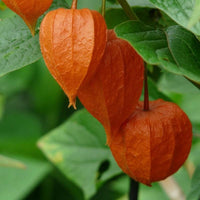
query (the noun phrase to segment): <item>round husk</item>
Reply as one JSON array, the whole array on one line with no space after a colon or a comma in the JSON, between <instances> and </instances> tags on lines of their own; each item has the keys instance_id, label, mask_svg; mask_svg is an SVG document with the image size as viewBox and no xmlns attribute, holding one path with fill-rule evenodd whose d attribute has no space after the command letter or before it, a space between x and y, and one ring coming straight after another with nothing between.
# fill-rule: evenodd
<instances>
[{"instance_id":1,"label":"round husk","mask_svg":"<svg viewBox=\"0 0 200 200\"><path fill-rule=\"evenodd\" d=\"M110 148L115 159L122 170L131 177L137 181L149 185L153 182L162 180L176 172L181 167L188 156L191 147L192 135L192 126L187 116L176 104L159 99L155 101L150 102L150 111L143 111L143 102L140 102L131 118L124 123L116 136L111 139L112 143L110 144Z\"/></svg>"}]
</instances>

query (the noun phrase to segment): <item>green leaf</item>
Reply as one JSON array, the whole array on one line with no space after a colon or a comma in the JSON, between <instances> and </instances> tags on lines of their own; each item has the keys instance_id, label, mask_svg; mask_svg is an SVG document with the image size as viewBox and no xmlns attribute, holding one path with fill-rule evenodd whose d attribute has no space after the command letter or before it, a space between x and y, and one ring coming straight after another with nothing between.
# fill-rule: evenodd
<instances>
[{"instance_id":1,"label":"green leaf","mask_svg":"<svg viewBox=\"0 0 200 200\"><path fill-rule=\"evenodd\" d=\"M152 79L148 78L148 84L149 94L149 98L150 100L163 99L167 101L171 101L170 98L163 93L162 90L160 90L157 86L157 85Z\"/></svg>"},{"instance_id":2,"label":"green leaf","mask_svg":"<svg viewBox=\"0 0 200 200\"><path fill-rule=\"evenodd\" d=\"M112 29L117 25L128 20L129 20L129 18L126 14L123 9L119 8L111 8L106 11L105 18L107 26L108 29ZM157 21L157 16L154 14L152 14L152 8L149 8L133 7L133 9L135 13L140 20L141 21L146 23L147 24L155 24Z\"/></svg>"},{"instance_id":3,"label":"green leaf","mask_svg":"<svg viewBox=\"0 0 200 200\"><path fill-rule=\"evenodd\" d=\"M5 100L4 96L0 94L0 121L1 119L3 114L4 108L4 104Z\"/></svg>"},{"instance_id":4,"label":"green leaf","mask_svg":"<svg viewBox=\"0 0 200 200\"><path fill-rule=\"evenodd\" d=\"M83 1L78 1L78 8L88 8L94 10L99 10L101 6L101 0L97 0L93 1L89 0L85 0ZM71 5L70 3L69 5Z\"/></svg>"},{"instance_id":5,"label":"green leaf","mask_svg":"<svg viewBox=\"0 0 200 200\"><path fill-rule=\"evenodd\" d=\"M59 85L51 75L48 70L43 60L44 59L41 59L29 67L36 69L35 70L35 76L30 88L29 89L31 96L33 100L32 104L33 104L35 110L45 117L45 121L48 127L48 131L53 126L54 128L57 124L59 118L60 120L60 113L62 109L64 97L65 96ZM65 109L68 111L71 109Z\"/></svg>"},{"instance_id":6,"label":"green leaf","mask_svg":"<svg viewBox=\"0 0 200 200\"><path fill-rule=\"evenodd\" d=\"M200 167L199 165L196 169L192 178L191 188L188 197L187 195L187 200L194 200L199 199L200 195L200 189L199 191L200 185Z\"/></svg>"},{"instance_id":7,"label":"green leaf","mask_svg":"<svg viewBox=\"0 0 200 200\"><path fill-rule=\"evenodd\" d=\"M36 142L39 138L41 136L42 130L41 124L37 117L32 114L20 111L20 112L15 111L11 111L9 112L5 112L0 122L0 150L3 154L7 153L12 154L29 155L27 156L41 157L40 151L38 150L36 146Z\"/></svg>"},{"instance_id":8,"label":"green leaf","mask_svg":"<svg viewBox=\"0 0 200 200\"><path fill-rule=\"evenodd\" d=\"M135 1L131 0L127 0L128 4L132 7L143 7L144 9L144 7L148 8L146 7L150 8L154 8L154 5L153 4L148 1L150 0L133 0ZM120 8L121 7L118 2L117 0L108 0L106 1L111 4L110 6L109 5L108 3L108 8L109 7L115 7L116 9L116 7ZM114 6L112 4L115 4Z\"/></svg>"},{"instance_id":9,"label":"green leaf","mask_svg":"<svg viewBox=\"0 0 200 200\"><path fill-rule=\"evenodd\" d=\"M181 76L175 75L171 73L163 72L161 77L159 81L158 82L157 87L165 94L182 108L186 113L190 119L193 124L193 130L195 124L199 124L200 118L200 116L198 111L200 108L200 103L199 105L200 98L199 89L194 86L193 84L183 77Z\"/></svg>"},{"instance_id":10,"label":"green leaf","mask_svg":"<svg viewBox=\"0 0 200 200\"><path fill-rule=\"evenodd\" d=\"M6 96L7 97L13 95L22 91L26 90L29 85L30 84L34 74L33 72L34 68L27 67L16 71L9 73L2 77L0 77L0 94L2 94Z\"/></svg>"},{"instance_id":11,"label":"green leaf","mask_svg":"<svg viewBox=\"0 0 200 200\"><path fill-rule=\"evenodd\" d=\"M106 11L105 18L107 26L108 29L112 29L117 25L123 22L128 20L128 18L124 11L121 9L110 9Z\"/></svg>"},{"instance_id":12,"label":"green leaf","mask_svg":"<svg viewBox=\"0 0 200 200\"><path fill-rule=\"evenodd\" d=\"M161 29L157 29L151 26L146 25L140 22L128 21L117 26L115 29L117 36L126 40L130 43L143 58L147 63L154 65L159 65L168 71L176 74L183 75L189 79L199 84L200 84L200 59L199 61L200 53L200 43L194 35L186 30L177 25L178 26L171 26L165 31Z\"/></svg>"},{"instance_id":13,"label":"green leaf","mask_svg":"<svg viewBox=\"0 0 200 200\"><path fill-rule=\"evenodd\" d=\"M147 7L154 8L154 5L153 4L148 1L150 0L127 0L127 2L128 2L130 6L134 6L135 8L135 6L140 7Z\"/></svg>"},{"instance_id":14,"label":"green leaf","mask_svg":"<svg viewBox=\"0 0 200 200\"><path fill-rule=\"evenodd\" d=\"M3 4L3 12L0 7L0 20L2 20L6 18L11 17L15 15L16 14L5 6Z\"/></svg>"},{"instance_id":15,"label":"green leaf","mask_svg":"<svg viewBox=\"0 0 200 200\"><path fill-rule=\"evenodd\" d=\"M200 153L200 147L199 138L197 138L197 142L192 144L191 152L190 153L188 158L190 162L191 161L194 165L195 167L196 165L196 167L200 165L200 155L199 157Z\"/></svg>"},{"instance_id":16,"label":"green leaf","mask_svg":"<svg viewBox=\"0 0 200 200\"><path fill-rule=\"evenodd\" d=\"M187 31L179 26L173 26L168 28L166 32L168 41L169 48L172 54L177 65L180 69L183 75L196 82L200 83L200 43L192 33Z\"/></svg>"},{"instance_id":17,"label":"green leaf","mask_svg":"<svg viewBox=\"0 0 200 200\"><path fill-rule=\"evenodd\" d=\"M176 75L171 73L165 72L163 72L161 77L159 80L158 85L157 83L158 88L166 94L168 95L173 94L186 94L195 95L199 94L199 89L197 88L190 82L185 78L181 76Z\"/></svg>"},{"instance_id":18,"label":"green leaf","mask_svg":"<svg viewBox=\"0 0 200 200\"><path fill-rule=\"evenodd\" d=\"M190 29L192 27L197 23L199 23L200 17L200 0L196 0L194 8L192 15L188 24L188 28Z\"/></svg>"},{"instance_id":19,"label":"green leaf","mask_svg":"<svg viewBox=\"0 0 200 200\"><path fill-rule=\"evenodd\" d=\"M0 199L5 200L15 200L24 199L25 196L30 193L30 191L34 189L43 178L50 172L51 168L51 166L45 162L37 160L24 157L16 156L11 156L25 164L26 168L27 169L20 169L10 168L0 167L0 175L1 179L0 184Z\"/></svg>"},{"instance_id":20,"label":"green leaf","mask_svg":"<svg viewBox=\"0 0 200 200\"><path fill-rule=\"evenodd\" d=\"M153 182L152 187L145 186L147 185L140 184L139 195L139 200L148 200L146 199L153 200L169 200L169 199L165 192L163 191L158 183L154 183Z\"/></svg>"},{"instance_id":21,"label":"green leaf","mask_svg":"<svg viewBox=\"0 0 200 200\"><path fill-rule=\"evenodd\" d=\"M95 119L87 112L84 109L75 113L68 121L45 136L38 143L40 148L48 158L50 160L61 170L64 175L80 187L81 187L84 193L86 198L90 197L94 194L96 190L95 183L97 184L98 170L102 162L109 161L109 167L107 173L103 179L104 180L108 178L121 172L114 160L115 159L111 159L111 153L109 149L106 145L106 141L105 134L104 130L100 123Z\"/></svg>"},{"instance_id":22,"label":"green leaf","mask_svg":"<svg viewBox=\"0 0 200 200\"><path fill-rule=\"evenodd\" d=\"M199 105L200 99L200 95L199 93L197 94L186 94L182 96L182 100L179 104L180 106L186 113L190 119L194 124L199 124L200 118L199 112L198 112L200 108L200 103Z\"/></svg>"},{"instance_id":23,"label":"green leaf","mask_svg":"<svg viewBox=\"0 0 200 200\"><path fill-rule=\"evenodd\" d=\"M184 190L184 194L187 195L189 192L191 181L191 179L190 178L187 170L186 167L185 168L184 166L180 168L173 176L173 177L182 190L183 192Z\"/></svg>"},{"instance_id":24,"label":"green leaf","mask_svg":"<svg viewBox=\"0 0 200 200\"><path fill-rule=\"evenodd\" d=\"M1 21L0 22L0 39L1 37L0 44L0 76L4 75L10 72L26 66L36 61L41 58L41 53L39 44L38 35L34 37L32 37L30 32L28 28L23 21L19 16L15 16L13 17L7 18Z\"/></svg>"},{"instance_id":25,"label":"green leaf","mask_svg":"<svg viewBox=\"0 0 200 200\"><path fill-rule=\"evenodd\" d=\"M91 199L92 200L119 200L127 194L128 194L129 186L129 177L126 175L122 176L119 176L109 181L102 185L98 191ZM127 197L126 200L128 199Z\"/></svg>"},{"instance_id":26,"label":"green leaf","mask_svg":"<svg viewBox=\"0 0 200 200\"><path fill-rule=\"evenodd\" d=\"M70 8L69 4L68 4L67 0L54 0L52 4L51 5L50 9L48 10L53 10L61 7L64 8Z\"/></svg>"},{"instance_id":27,"label":"green leaf","mask_svg":"<svg viewBox=\"0 0 200 200\"><path fill-rule=\"evenodd\" d=\"M191 16L195 15L195 17L196 19L196 14L193 14L197 12L196 10L195 12L195 7L199 10L195 5L195 0L186 1L180 0L163 1L159 0L150 0L151 4L152 2L156 7L160 9L168 15L179 24L190 30L197 35L200 35L200 21L196 20L195 20L195 24L193 20L194 19L191 19ZM189 20L192 20L193 24L192 25L194 26L191 26L191 21ZM200 3L196 4L199 5L199 4ZM198 14L199 16L199 11Z\"/></svg>"},{"instance_id":28,"label":"green leaf","mask_svg":"<svg viewBox=\"0 0 200 200\"><path fill-rule=\"evenodd\" d=\"M107 2L110 2L112 4L116 4L117 2L117 0L107 0Z\"/></svg>"},{"instance_id":29,"label":"green leaf","mask_svg":"<svg viewBox=\"0 0 200 200\"><path fill-rule=\"evenodd\" d=\"M18 168L25 169L26 167L23 163L17 160L6 156L0 155L0 167L7 167Z\"/></svg>"}]
</instances>

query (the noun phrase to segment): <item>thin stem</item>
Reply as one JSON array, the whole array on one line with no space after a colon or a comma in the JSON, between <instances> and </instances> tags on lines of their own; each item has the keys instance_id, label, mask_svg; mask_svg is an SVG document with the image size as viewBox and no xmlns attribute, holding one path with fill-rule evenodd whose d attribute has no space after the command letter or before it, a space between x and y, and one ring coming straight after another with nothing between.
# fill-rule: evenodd
<instances>
[{"instance_id":1,"label":"thin stem","mask_svg":"<svg viewBox=\"0 0 200 200\"><path fill-rule=\"evenodd\" d=\"M106 4L106 0L102 0L102 8L101 12L103 17L105 18L105 14Z\"/></svg>"},{"instance_id":2,"label":"thin stem","mask_svg":"<svg viewBox=\"0 0 200 200\"><path fill-rule=\"evenodd\" d=\"M147 66L145 66L144 77L144 111L148 111L149 109L149 101L148 86L147 71Z\"/></svg>"},{"instance_id":3,"label":"thin stem","mask_svg":"<svg viewBox=\"0 0 200 200\"><path fill-rule=\"evenodd\" d=\"M199 89L200 89L200 83L195 82L191 80L186 77L185 78L189 81L195 86Z\"/></svg>"},{"instance_id":4,"label":"thin stem","mask_svg":"<svg viewBox=\"0 0 200 200\"><path fill-rule=\"evenodd\" d=\"M78 0L73 0L72 4L71 9L77 9L77 4Z\"/></svg>"},{"instance_id":5,"label":"thin stem","mask_svg":"<svg viewBox=\"0 0 200 200\"><path fill-rule=\"evenodd\" d=\"M125 0L118 0L119 3L125 12L128 17L132 20L138 20L138 18L131 8L127 1Z\"/></svg>"},{"instance_id":6,"label":"thin stem","mask_svg":"<svg viewBox=\"0 0 200 200\"><path fill-rule=\"evenodd\" d=\"M130 178L130 185L129 196L129 200L137 200L138 198L139 187L139 183Z\"/></svg>"}]
</instances>

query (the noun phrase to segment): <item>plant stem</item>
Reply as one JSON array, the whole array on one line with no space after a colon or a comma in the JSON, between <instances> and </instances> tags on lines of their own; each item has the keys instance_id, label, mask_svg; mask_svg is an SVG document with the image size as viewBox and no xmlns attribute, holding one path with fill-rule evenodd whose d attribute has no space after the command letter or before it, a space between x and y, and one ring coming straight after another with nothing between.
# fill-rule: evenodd
<instances>
[{"instance_id":1,"label":"plant stem","mask_svg":"<svg viewBox=\"0 0 200 200\"><path fill-rule=\"evenodd\" d=\"M119 3L128 17L132 20L138 20L138 18L135 13L134 13L132 9L128 3L127 0L118 0Z\"/></svg>"},{"instance_id":2,"label":"plant stem","mask_svg":"<svg viewBox=\"0 0 200 200\"><path fill-rule=\"evenodd\" d=\"M148 111L149 109L149 101L148 86L147 71L147 67L145 64L144 77L144 111Z\"/></svg>"},{"instance_id":3,"label":"plant stem","mask_svg":"<svg viewBox=\"0 0 200 200\"><path fill-rule=\"evenodd\" d=\"M103 17L105 18L105 14L106 4L106 0L102 0L102 7L101 12Z\"/></svg>"},{"instance_id":4,"label":"plant stem","mask_svg":"<svg viewBox=\"0 0 200 200\"><path fill-rule=\"evenodd\" d=\"M200 89L200 83L195 82L191 80L186 77L185 78L189 81L193 84L193 85L199 89Z\"/></svg>"},{"instance_id":5,"label":"plant stem","mask_svg":"<svg viewBox=\"0 0 200 200\"><path fill-rule=\"evenodd\" d=\"M138 198L139 187L139 183L130 178L130 185L129 196L129 200L137 200Z\"/></svg>"},{"instance_id":6,"label":"plant stem","mask_svg":"<svg viewBox=\"0 0 200 200\"><path fill-rule=\"evenodd\" d=\"M78 0L73 0L72 4L71 9L77 9L77 4Z\"/></svg>"}]
</instances>

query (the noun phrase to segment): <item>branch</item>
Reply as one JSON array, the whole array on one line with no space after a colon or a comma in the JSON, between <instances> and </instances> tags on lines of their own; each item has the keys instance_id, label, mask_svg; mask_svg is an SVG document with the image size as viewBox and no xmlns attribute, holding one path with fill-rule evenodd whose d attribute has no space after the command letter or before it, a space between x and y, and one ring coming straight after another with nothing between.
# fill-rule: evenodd
<instances>
[{"instance_id":1,"label":"branch","mask_svg":"<svg viewBox=\"0 0 200 200\"><path fill-rule=\"evenodd\" d=\"M139 183L134 180L130 178L130 185L129 196L129 200L137 200L138 198L139 187Z\"/></svg>"},{"instance_id":2,"label":"branch","mask_svg":"<svg viewBox=\"0 0 200 200\"><path fill-rule=\"evenodd\" d=\"M138 20L138 18L130 6L126 0L118 0L119 3L128 17L132 20Z\"/></svg>"}]
</instances>

